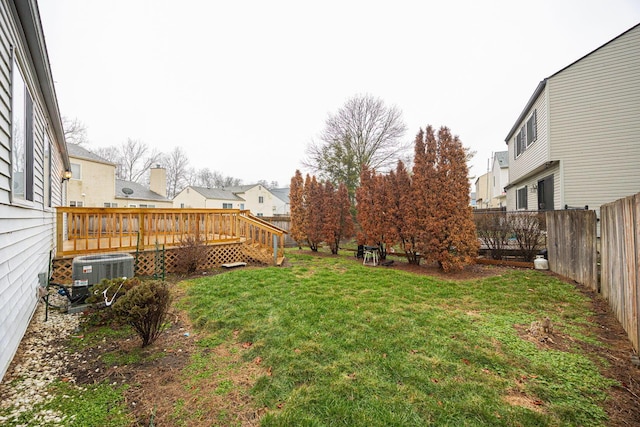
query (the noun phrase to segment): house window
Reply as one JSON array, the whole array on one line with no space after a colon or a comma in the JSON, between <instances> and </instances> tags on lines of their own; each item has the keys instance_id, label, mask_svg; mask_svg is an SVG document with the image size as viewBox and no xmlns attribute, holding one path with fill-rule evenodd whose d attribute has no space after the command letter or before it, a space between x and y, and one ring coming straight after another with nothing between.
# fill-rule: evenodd
<instances>
[{"instance_id":1,"label":"house window","mask_svg":"<svg viewBox=\"0 0 640 427\"><path fill-rule=\"evenodd\" d=\"M104 205L104 207L109 208L114 208L118 207L118 204L116 203L105 202Z\"/></svg>"},{"instance_id":2,"label":"house window","mask_svg":"<svg viewBox=\"0 0 640 427\"><path fill-rule=\"evenodd\" d=\"M142 208L155 208L155 205L153 204L140 204L139 207Z\"/></svg>"},{"instance_id":3,"label":"house window","mask_svg":"<svg viewBox=\"0 0 640 427\"><path fill-rule=\"evenodd\" d=\"M537 140L537 110L534 110L530 117L527 121L526 125L526 129L527 147Z\"/></svg>"},{"instance_id":4,"label":"house window","mask_svg":"<svg viewBox=\"0 0 640 427\"><path fill-rule=\"evenodd\" d=\"M525 187L518 188L516 191L516 209L521 210L527 210L528 206L527 205L527 186L523 186Z\"/></svg>"},{"instance_id":5,"label":"house window","mask_svg":"<svg viewBox=\"0 0 640 427\"><path fill-rule=\"evenodd\" d=\"M69 201L69 206L72 207L82 207L84 206L84 202L82 201Z\"/></svg>"},{"instance_id":6,"label":"house window","mask_svg":"<svg viewBox=\"0 0 640 427\"><path fill-rule=\"evenodd\" d=\"M48 137L46 129L45 128L44 137L44 178L43 176L44 184L44 199L46 207L52 207L51 174L52 167L51 148L51 144Z\"/></svg>"},{"instance_id":7,"label":"house window","mask_svg":"<svg viewBox=\"0 0 640 427\"><path fill-rule=\"evenodd\" d=\"M222 206L223 209L232 209L232 203L223 203Z\"/></svg>"},{"instance_id":8,"label":"house window","mask_svg":"<svg viewBox=\"0 0 640 427\"><path fill-rule=\"evenodd\" d=\"M264 203L264 198L263 196L259 196L258 199L258 203Z\"/></svg>"},{"instance_id":9,"label":"house window","mask_svg":"<svg viewBox=\"0 0 640 427\"><path fill-rule=\"evenodd\" d=\"M183 203L181 203L180 206L180 208L185 208L185 204ZM187 191L188 193L188 188Z\"/></svg>"},{"instance_id":10,"label":"house window","mask_svg":"<svg viewBox=\"0 0 640 427\"><path fill-rule=\"evenodd\" d=\"M534 110L530 117L527 120L525 124L514 138L514 158L518 158L525 150L537 140L537 110Z\"/></svg>"},{"instance_id":11,"label":"house window","mask_svg":"<svg viewBox=\"0 0 640 427\"><path fill-rule=\"evenodd\" d=\"M71 165L72 179L79 180L81 179L81 168L80 164L71 163Z\"/></svg>"},{"instance_id":12,"label":"house window","mask_svg":"<svg viewBox=\"0 0 640 427\"><path fill-rule=\"evenodd\" d=\"M22 75L15 59L13 63L12 86L12 141L11 145L12 159L12 198L33 201L34 179L34 148L33 125L33 102L29 93Z\"/></svg>"},{"instance_id":13,"label":"house window","mask_svg":"<svg viewBox=\"0 0 640 427\"><path fill-rule=\"evenodd\" d=\"M259 217L263 217L264 216L263 213L257 213L256 216Z\"/></svg>"}]
</instances>

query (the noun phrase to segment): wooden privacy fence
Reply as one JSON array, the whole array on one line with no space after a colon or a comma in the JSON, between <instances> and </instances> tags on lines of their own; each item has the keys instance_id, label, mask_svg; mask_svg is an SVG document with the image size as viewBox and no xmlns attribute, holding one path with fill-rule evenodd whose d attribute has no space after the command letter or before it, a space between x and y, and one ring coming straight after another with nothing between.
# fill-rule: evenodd
<instances>
[{"instance_id":1,"label":"wooden privacy fence","mask_svg":"<svg viewBox=\"0 0 640 427\"><path fill-rule=\"evenodd\" d=\"M190 238L196 237L204 244L243 243L247 250L258 258L275 260L284 257L284 231L252 215L248 212L235 209L189 209L167 208L94 208L60 207L56 209L57 257L64 257L90 253L116 251L137 251L152 250L159 244L168 247L177 247Z\"/></svg>"},{"instance_id":2,"label":"wooden privacy fence","mask_svg":"<svg viewBox=\"0 0 640 427\"><path fill-rule=\"evenodd\" d=\"M546 211L547 244L549 267L552 271L572 279L598 292L597 257L597 219L595 211L581 210L565 210L563 211Z\"/></svg>"},{"instance_id":3,"label":"wooden privacy fence","mask_svg":"<svg viewBox=\"0 0 640 427\"><path fill-rule=\"evenodd\" d=\"M626 331L636 351L639 351L640 339L640 271L640 193L601 206L601 293L607 299L612 310Z\"/></svg>"}]
</instances>

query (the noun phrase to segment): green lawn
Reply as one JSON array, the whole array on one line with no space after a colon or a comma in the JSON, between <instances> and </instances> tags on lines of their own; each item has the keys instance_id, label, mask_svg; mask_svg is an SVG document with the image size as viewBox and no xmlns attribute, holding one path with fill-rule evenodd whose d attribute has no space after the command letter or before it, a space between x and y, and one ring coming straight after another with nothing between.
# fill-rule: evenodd
<instances>
[{"instance_id":1,"label":"green lawn","mask_svg":"<svg viewBox=\"0 0 640 427\"><path fill-rule=\"evenodd\" d=\"M178 308L188 311L197 345L189 347L190 363L170 379L173 394L165 396L162 390L149 390L150 399L166 397L171 404L164 410L160 401L150 401L151 413L131 414L126 391L140 384L122 384L120 376L110 381L76 387L64 381L54 382L47 390L54 399L35 405L8 425L61 425L55 422L44 422L42 417L51 411L65 418L64 425L93 426L153 425L156 403L164 420L175 426L239 426L258 413L262 426L606 426L606 415L602 408L613 381L599 375L605 360L582 349L602 346L594 335L595 327L589 321L589 302L574 286L534 270L496 270L495 276L465 281L449 281L381 267L364 267L351 256L315 256L293 250L287 253L287 267L244 268L177 284ZM108 366L125 365L151 376L156 362L169 354L165 346L100 353L100 360ZM69 352L100 348L102 343L134 336L130 329L86 326L83 339L71 342ZM528 325L549 315L554 325L553 342L542 345L526 333ZM175 341L176 350L189 341Z\"/></svg>"},{"instance_id":2,"label":"green lawn","mask_svg":"<svg viewBox=\"0 0 640 427\"><path fill-rule=\"evenodd\" d=\"M199 332L202 355L217 345L231 341L252 343L244 355L247 362L259 357L272 374L262 376L251 391L257 407L269 408L261 423L265 426L425 426L479 426L604 425L607 419L601 406L612 381L599 375L600 358L582 353L580 342L598 343L589 333L588 301L571 285L532 270L512 270L493 277L468 281L449 281L378 267L363 267L351 257L316 257L292 251L287 254L290 266L281 268L245 269L187 282L188 296L183 302ZM518 331L548 315L554 323L556 339L570 344L561 351L543 347L520 337Z\"/></svg>"}]
</instances>

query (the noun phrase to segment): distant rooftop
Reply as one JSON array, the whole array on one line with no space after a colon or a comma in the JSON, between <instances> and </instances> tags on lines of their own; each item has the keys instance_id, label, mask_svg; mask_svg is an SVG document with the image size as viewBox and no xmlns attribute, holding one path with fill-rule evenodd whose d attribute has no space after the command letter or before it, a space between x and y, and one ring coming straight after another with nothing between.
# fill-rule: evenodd
<instances>
[{"instance_id":1,"label":"distant rooftop","mask_svg":"<svg viewBox=\"0 0 640 427\"><path fill-rule=\"evenodd\" d=\"M67 144L68 152L69 156L79 158L90 160L112 165L115 164L103 158L78 144L73 144L69 143L71 144Z\"/></svg>"},{"instance_id":2,"label":"distant rooftop","mask_svg":"<svg viewBox=\"0 0 640 427\"><path fill-rule=\"evenodd\" d=\"M115 189L116 193L115 197L118 199L122 199L126 198L147 200L156 201L171 201L168 199L135 182L128 181L116 179L116 185ZM130 196L125 195L122 190L124 188L128 188L134 191Z\"/></svg>"}]
</instances>

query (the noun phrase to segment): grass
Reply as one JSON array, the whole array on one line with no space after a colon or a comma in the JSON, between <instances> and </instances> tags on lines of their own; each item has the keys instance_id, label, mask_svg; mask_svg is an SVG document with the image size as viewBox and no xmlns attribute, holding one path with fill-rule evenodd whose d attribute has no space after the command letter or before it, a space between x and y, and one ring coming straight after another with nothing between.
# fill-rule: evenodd
<instances>
[{"instance_id":1,"label":"grass","mask_svg":"<svg viewBox=\"0 0 640 427\"><path fill-rule=\"evenodd\" d=\"M591 426L604 425L606 417L601 405L612 382L600 375L596 363L576 346L568 351L544 349L520 337L514 325L525 325L549 315L558 329L570 334L576 342L589 337L587 300L572 286L532 270L512 271L496 277L460 282L448 281L381 268L364 267L346 257L318 257L290 252L291 267L241 270L196 280L190 284L185 304L196 326L208 334L201 347L234 340L253 343L244 356L247 361L260 357L264 366L269 366L271 374L262 376L252 390L257 406L270 408L261 424L266 426L307 425L382 426L461 425L576 425ZM514 404L515 397L530 404Z\"/></svg>"},{"instance_id":2,"label":"grass","mask_svg":"<svg viewBox=\"0 0 640 427\"><path fill-rule=\"evenodd\" d=\"M197 331L197 344L188 365L174 378L179 394L167 416L171 425L241 425L242 416L259 411L262 426L574 426L603 426L607 421L602 407L613 381L600 375L598 355L585 353L582 344L601 346L589 321L589 302L574 286L533 270L511 270L495 276L464 281L451 281L384 268L363 267L350 256L319 257L293 251L288 253L289 267L236 270L177 284L183 297L178 307L188 312ZM48 390L54 398L27 411L11 425L60 425L43 417L52 412L64 417L63 425L102 426L124 426L134 424L123 397L127 387L102 382L80 388L58 380ZM82 351L112 340L132 337L131 329L105 327L89 329L82 340L72 338L69 351ZM107 366L148 364L163 356L164 352L143 352L135 345L130 351L119 349L103 352L101 359ZM556 332L553 336L563 346L541 346L521 335L529 324L546 316L552 319Z\"/></svg>"}]
</instances>

